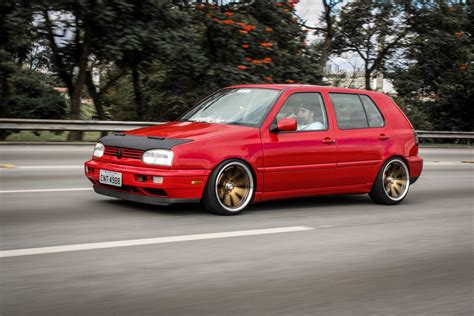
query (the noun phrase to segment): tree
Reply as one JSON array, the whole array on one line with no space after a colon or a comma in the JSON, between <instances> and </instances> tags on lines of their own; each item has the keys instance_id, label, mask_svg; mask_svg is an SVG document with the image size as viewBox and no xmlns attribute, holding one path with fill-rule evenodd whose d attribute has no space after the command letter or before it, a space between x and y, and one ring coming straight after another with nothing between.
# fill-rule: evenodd
<instances>
[{"instance_id":1,"label":"tree","mask_svg":"<svg viewBox=\"0 0 474 316\"><path fill-rule=\"evenodd\" d=\"M322 70L324 69L334 48L333 45L335 34L334 26L335 22L335 15L337 6L343 2L343 0L322 0L324 10L322 15L320 19L323 25L324 26L310 26L304 21L300 24L309 30L314 30L315 35L319 35L318 36L323 39L315 42L313 48L319 55L319 64Z\"/></svg>"},{"instance_id":2,"label":"tree","mask_svg":"<svg viewBox=\"0 0 474 316\"><path fill-rule=\"evenodd\" d=\"M10 66L10 72L4 82L4 89L9 92L3 95L2 100L2 105L0 109L0 117L11 118L30 118L53 119L61 119L66 117L67 109L65 98L53 89L57 81L49 76L30 69L22 69L15 67L14 63L8 61L7 57L4 52L0 54L0 72ZM3 140L10 134L10 132L0 131L0 139Z\"/></svg>"},{"instance_id":3,"label":"tree","mask_svg":"<svg viewBox=\"0 0 474 316\"><path fill-rule=\"evenodd\" d=\"M354 53L363 60L365 81L365 89L371 90L370 80L378 72L384 72L386 62L396 51L402 44L409 31L406 25L407 15L402 6L395 1L355 0L343 6L335 26L335 32L336 36L333 44L334 50L339 55L346 52Z\"/></svg>"},{"instance_id":4,"label":"tree","mask_svg":"<svg viewBox=\"0 0 474 316\"><path fill-rule=\"evenodd\" d=\"M65 118L67 106L64 98L53 89L58 82L54 77L32 70L32 64L38 64L39 52L33 56L32 52L35 48L36 34L32 22L31 9L25 1L1 2L0 9L1 14L0 23L0 117L15 118ZM0 139L4 139L10 132L0 131Z\"/></svg>"},{"instance_id":5,"label":"tree","mask_svg":"<svg viewBox=\"0 0 474 316\"><path fill-rule=\"evenodd\" d=\"M435 4L429 4L419 7L410 7L414 13L410 22L414 36L410 38L404 55L400 62L396 64L390 76L394 81L395 87L404 101L419 113L425 113L428 120L432 122L433 128L439 130L473 130L472 119L474 115L473 105L474 79L474 70L472 66L474 55L472 37L474 20L472 10L469 5L453 4L447 1L440 1Z\"/></svg>"},{"instance_id":6,"label":"tree","mask_svg":"<svg viewBox=\"0 0 474 316\"><path fill-rule=\"evenodd\" d=\"M107 104L104 94L104 87L109 87L121 77L124 73L119 71L107 79L111 82L107 82L97 87L92 79L92 65L98 62L99 66L114 65L121 69L126 68L132 72L135 86L135 101L138 111L145 105L142 95L142 90L140 86L139 69L142 61L150 57L158 46L157 35L161 29L159 23L163 23L161 12L162 5L155 1L145 1L131 2L123 0L99 1L48 1L32 4L32 11L40 17L36 22L36 28L45 40L51 51L52 70L58 75L67 87L71 102L69 119L80 119L80 111L81 100L86 86L93 100L99 117L105 118L104 108ZM69 140L78 140L82 136L77 132L72 132ZM138 118L144 118L139 112Z\"/></svg>"},{"instance_id":7,"label":"tree","mask_svg":"<svg viewBox=\"0 0 474 316\"><path fill-rule=\"evenodd\" d=\"M141 62L139 70L144 102L148 105L145 114L148 119L173 119L208 94L220 88L231 85L245 83L298 83L321 84L321 71L316 58L307 48L305 41L306 35L299 24L294 13L294 1L278 2L267 0L256 0L240 3L230 3L226 5L220 5L197 3L186 3L165 8L170 11L166 16L176 22L169 29L161 28L162 43L159 52ZM120 87L111 89L111 98L120 102L122 111L113 110L114 114L130 118L130 102L123 102L124 98L130 98L133 90L133 77L130 73L120 80Z\"/></svg>"}]
</instances>

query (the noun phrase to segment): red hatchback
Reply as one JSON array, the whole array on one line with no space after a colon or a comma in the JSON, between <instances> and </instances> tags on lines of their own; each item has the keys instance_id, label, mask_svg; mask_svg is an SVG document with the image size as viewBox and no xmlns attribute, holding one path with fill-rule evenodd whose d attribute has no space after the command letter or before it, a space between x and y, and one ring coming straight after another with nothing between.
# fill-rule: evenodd
<instances>
[{"instance_id":1,"label":"red hatchback","mask_svg":"<svg viewBox=\"0 0 474 316\"><path fill-rule=\"evenodd\" d=\"M222 89L206 98L176 121L102 137L95 147L92 159L85 163L85 174L93 182L96 193L127 200L160 205L185 202L202 202L208 210L221 215L236 215L252 202L295 197L349 193L368 193L375 202L385 204L397 204L406 197L409 187L421 174L423 162L418 155L417 137L411 124L392 99L382 94L368 91L305 85L241 85Z\"/></svg>"}]
</instances>

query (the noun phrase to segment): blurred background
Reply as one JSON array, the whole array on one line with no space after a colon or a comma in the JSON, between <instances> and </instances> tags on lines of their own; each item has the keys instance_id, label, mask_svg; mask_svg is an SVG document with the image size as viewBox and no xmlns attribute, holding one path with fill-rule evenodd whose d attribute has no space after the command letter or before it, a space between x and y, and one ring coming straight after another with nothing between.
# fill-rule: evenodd
<instances>
[{"instance_id":1,"label":"blurred background","mask_svg":"<svg viewBox=\"0 0 474 316\"><path fill-rule=\"evenodd\" d=\"M203 315L474 315L473 293L474 233L474 149L469 145L473 138L473 15L469 0L274 0L229 1L97 0L0 0L0 315ZM413 123L424 146L420 146L420 155L424 160L424 171L404 202L394 207L374 204L367 195L340 195L265 202L252 205L240 216L226 217L210 215L198 204L163 207L122 201L95 194L84 174L84 161L90 159L93 147L88 143L113 130L125 130L173 119L208 94L225 86L244 83L318 84L380 91L393 97ZM181 241L163 244L145 244L149 238L185 237L246 231L248 236ZM110 248L69 251L79 245L93 246L106 243ZM290 229L285 233L255 234L254 230ZM143 244L121 247L137 240Z\"/></svg>"},{"instance_id":2,"label":"blurred background","mask_svg":"<svg viewBox=\"0 0 474 316\"><path fill-rule=\"evenodd\" d=\"M328 85L381 91L394 97L418 130L453 131L472 131L474 75L473 64L473 17L470 2L466 0L417 1L409 0L378 1L368 0L325 0L169 1L150 0L142 1L74 1L2 1L0 5L0 118L138 121L164 121L173 119L210 93L225 86L244 83L294 83ZM0 140L15 141L29 140L60 141L96 140L100 133L19 131L1 129Z\"/></svg>"}]
</instances>

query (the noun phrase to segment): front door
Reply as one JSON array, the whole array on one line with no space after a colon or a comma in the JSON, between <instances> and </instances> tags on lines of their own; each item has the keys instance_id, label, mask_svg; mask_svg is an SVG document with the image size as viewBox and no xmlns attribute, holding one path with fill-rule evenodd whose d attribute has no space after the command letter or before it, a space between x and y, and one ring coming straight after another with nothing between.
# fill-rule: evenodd
<instances>
[{"instance_id":1,"label":"front door","mask_svg":"<svg viewBox=\"0 0 474 316\"><path fill-rule=\"evenodd\" d=\"M294 90L282 96L283 103L279 111L272 119L272 125L267 129L262 130L262 142L264 157L264 198L273 198L290 194L294 196L310 194L324 188L336 185L335 174L336 163L335 159L336 146L332 124L328 118L328 112L320 92L306 90L299 92ZM276 124L279 119L295 117L298 123L298 130L289 132L280 132L276 130Z\"/></svg>"}]
</instances>

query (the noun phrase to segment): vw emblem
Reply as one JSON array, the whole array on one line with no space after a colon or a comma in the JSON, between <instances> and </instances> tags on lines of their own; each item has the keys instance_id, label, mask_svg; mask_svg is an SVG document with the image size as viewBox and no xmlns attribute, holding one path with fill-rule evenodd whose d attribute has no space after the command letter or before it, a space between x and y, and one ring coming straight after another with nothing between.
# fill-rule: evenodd
<instances>
[{"instance_id":1,"label":"vw emblem","mask_svg":"<svg viewBox=\"0 0 474 316\"><path fill-rule=\"evenodd\" d=\"M122 152L123 154L122 149L123 148L119 148L116 155L118 159L122 158Z\"/></svg>"}]
</instances>

